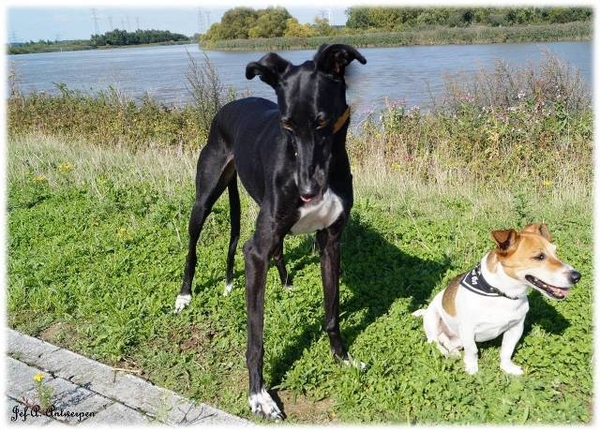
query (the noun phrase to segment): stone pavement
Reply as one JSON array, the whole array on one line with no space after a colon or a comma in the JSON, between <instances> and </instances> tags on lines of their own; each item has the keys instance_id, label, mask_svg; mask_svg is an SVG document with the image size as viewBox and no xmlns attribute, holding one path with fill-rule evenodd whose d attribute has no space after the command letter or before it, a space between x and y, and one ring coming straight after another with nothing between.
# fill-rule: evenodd
<instances>
[{"instance_id":1,"label":"stone pavement","mask_svg":"<svg viewBox=\"0 0 600 431\"><path fill-rule=\"evenodd\" d=\"M207 405L194 402L166 389L158 387L143 379L105 365L38 339L7 329L7 344L4 422L9 425L19 424L43 425L60 423L72 425L138 425L153 424L219 426L253 426L251 422L229 414ZM34 375L44 374L43 384L53 389L52 403L54 408L49 415L43 415L32 409L39 403Z\"/></svg>"}]
</instances>

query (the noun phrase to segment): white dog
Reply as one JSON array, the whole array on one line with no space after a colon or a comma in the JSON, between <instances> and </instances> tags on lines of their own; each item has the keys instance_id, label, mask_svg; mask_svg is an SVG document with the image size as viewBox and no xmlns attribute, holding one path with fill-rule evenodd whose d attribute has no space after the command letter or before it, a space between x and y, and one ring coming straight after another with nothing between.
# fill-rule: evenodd
<instances>
[{"instance_id":1,"label":"white dog","mask_svg":"<svg viewBox=\"0 0 600 431\"><path fill-rule=\"evenodd\" d=\"M428 342L434 342L444 355L456 355L463 348L466 373L473 374L478 371L478 358L476 342L488 341L503 334L500 356L500 367L506 373L516 375L523 374L522 368L512 362L511 358L516 345L523 333L525 317L529 307L527 294L532 287L550 299L561 300L566 297L571 287L580 280L581 274L557 258L555 245L545 224L529 224L520 233L512 229L493 231L492 235L498 247L486 254L474 270L453 279L445 289L438 293L427 308L413 313L423 317Z\"/></svg>"}]
</instances>

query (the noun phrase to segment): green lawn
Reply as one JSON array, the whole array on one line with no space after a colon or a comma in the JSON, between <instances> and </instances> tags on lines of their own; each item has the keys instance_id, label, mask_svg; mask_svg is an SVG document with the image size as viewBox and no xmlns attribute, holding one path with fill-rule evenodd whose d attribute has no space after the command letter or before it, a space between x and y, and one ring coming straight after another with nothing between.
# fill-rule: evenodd
<instances>
[{"instance_id":1,"label":"green lawn","mask_svg":"<svg viewBox=\"0 0 600 431\"><path fill-rule=\"evenodd\" d=\"M497 182L461 178L446 182L409 179L406 173L366 163L354 167L356 203L342 243L341 329L352 355L371 366L365 373L336 365L330 355L327 337L321 329L323 314L318 259L311 236L287 237L284 250L294 283L294 289L282 290L274 267L267 279L265 330L265 379L277 389L290 423L505 424L588 424L592 422L593 379L592 287L593 283L592 195L591 182ZM135 153L115 147L100 148L86 142L33 133L8 138L8 277L7 302L9 326L118 367L140 371L154 383L244 417L250 417L246 399L247 381L243 257L238 249L234 292L226 297L222 296L229 228L227 199L219 200L200 238L199 261L191 306L179 315L172 313L182 274L187 242L187 223L192 202L196 153L157 148ZM436 349L426 343L420 320L410 314L427 303L451 277L472 267L493 244L489 232L497 228L518 227L533 221L547 222L558 246L559 255L584 275L565 302L551 302L532 292L525 333L513 357L526 370L523 377L508 377L499 370L499 341L481 344L480 372L474 376L464 374L462 360L442 358ZM257 207L242 194L243 220L241 245L251 234Z\"/></svg>"}]
</instances>

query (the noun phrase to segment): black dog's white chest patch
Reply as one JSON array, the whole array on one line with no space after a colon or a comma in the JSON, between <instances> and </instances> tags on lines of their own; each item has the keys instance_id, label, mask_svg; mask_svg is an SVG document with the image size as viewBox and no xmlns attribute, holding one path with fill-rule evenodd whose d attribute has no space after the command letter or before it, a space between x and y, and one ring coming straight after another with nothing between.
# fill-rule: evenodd
<instances>
[{"instance_id":1,"label":"black dog's white chest patch","mask_svg":"<svg viewBox=\"0 0 600 431\"><path fill-rule=\"evenodd\" d=\"M296 234L311 233L331 226L341 214L343 210L341 199L334 193L327 189L322 198L318 203L314 204L304 205L299 208L300 219L291 227L291 233Z\"/></svg>"}]
</instances>

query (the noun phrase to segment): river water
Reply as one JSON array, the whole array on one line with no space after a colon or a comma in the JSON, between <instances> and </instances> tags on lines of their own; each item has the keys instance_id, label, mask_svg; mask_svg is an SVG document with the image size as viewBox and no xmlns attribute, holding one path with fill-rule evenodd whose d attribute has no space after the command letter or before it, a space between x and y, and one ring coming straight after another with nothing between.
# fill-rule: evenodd
<instances>
[{"instance_id":1,"label":"river water","mask_svg":"<svg viewBox=\"0 0 600 431\"><path fill-rule=\"evenodd\" d=\"M432 98L440 95L448 78L468 79L481 70L493 70L496 61L505 61L516 68L528 65L538 67L541 60L549 53L568 63L579 72L592 91L592 42L554 42L546 43L421 46L385 48L364 48L359 50L369 62L363 66L354 61L348 69L348 100L359 117L376 110L387 101L426 108L431 104ZM159 100L171 104L184 104L191 99L186 83L190 55L202 65L204 55L197 45L168 46L18 55L9 56L9 67L14 67L19 78L21 90L25 92L38 91L57 92L56 83L66 84L69 89L93 92L113 87L126 95L137 99L147 93ZM224 85L233 87L240 95L249 93L274 100L274 91L257 78L248 82L245 77L245 64L259 59L264 52L229 52L205 51ZM315 51L297 50L278 53L296 65L312 57Z\"/></svg>"}]
</instances>

